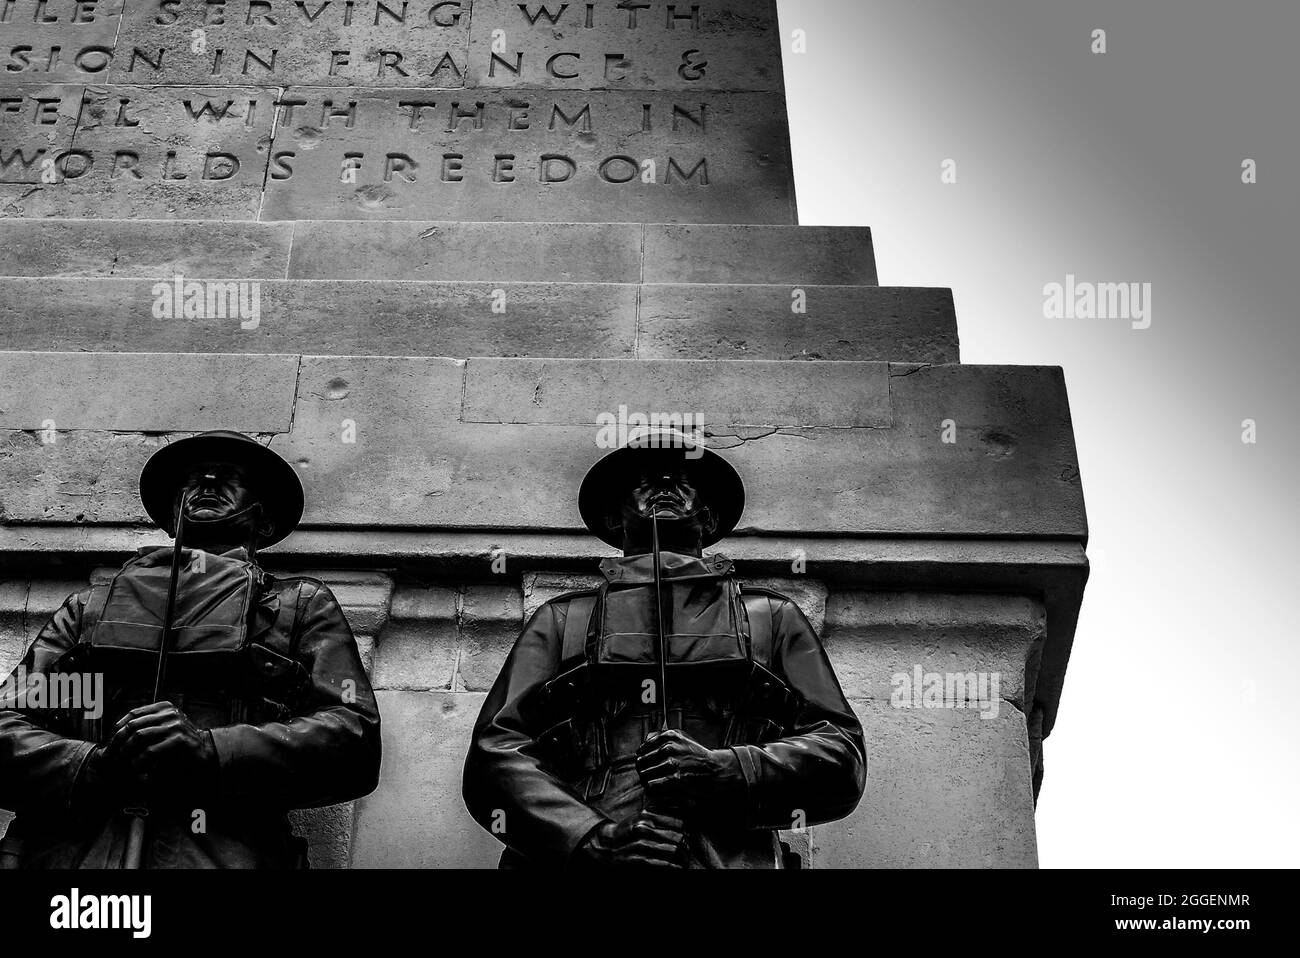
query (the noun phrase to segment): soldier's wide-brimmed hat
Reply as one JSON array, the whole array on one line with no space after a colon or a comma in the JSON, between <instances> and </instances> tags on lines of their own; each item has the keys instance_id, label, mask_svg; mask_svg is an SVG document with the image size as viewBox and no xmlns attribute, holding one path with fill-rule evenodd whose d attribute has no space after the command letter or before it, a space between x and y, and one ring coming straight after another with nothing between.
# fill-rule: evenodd
<instances>
[{"instance_id":1,"label":"soldier's wide-brimmed hat","mask_svg":"<svg viewBox=\"0 0 1300 958\"><path fill-rule=\"evenodd\" d=\"M700 495L717 520L717 526L702 543L706 547L722 539L736 527L744 510L745 492L743 481L734 466L722 456L703 445L702 439L674 429L653 427L629 431L625 442L595 463L584 477L579 490L579 509L585 525L601 540L617 548L623 547L621 535L607 526L606 518L620 508L632 484L639 481L642 470L653 461L651 457L665 457L684 467Z\"/></svg>"},{"instance_id":2,"label":"soldier's wide-brimmed hat","mask_svg":"<svg viewBox=\"0 0 1300 958\"><path fill-rule=\"evenodd\" d=\"M210 461L232 463L245 469L263 506L263 515L274 524L273 532L259 541L259 546L265 547L285 539L299 523L304 510L305 498L302 483L292 466L274 451L241 433L223 430L207 432L175 441L157 450L146 463L140 474L140 496L148 515L160 527L173 535L173 511L177 490L197 464Z\"/></svg>"}]
</instances>

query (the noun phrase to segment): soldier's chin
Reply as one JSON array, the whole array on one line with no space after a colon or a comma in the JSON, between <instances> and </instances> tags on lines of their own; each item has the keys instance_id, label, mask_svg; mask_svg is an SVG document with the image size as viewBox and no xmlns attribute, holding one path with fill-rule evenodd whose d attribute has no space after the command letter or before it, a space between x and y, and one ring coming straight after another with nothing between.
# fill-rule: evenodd
<instances>
[{"instance_id":1,"label":"soldier's chin","mask_svg":"<svg viewBox=\"0 0 1300 958\"><path fill-rule=\"evenodd\" d=\"M647 508L640 517L648 523L656 512L660 521L679 521L690 517L691 513L675 504L658 503Z\"/></svg>"}]
</instances>

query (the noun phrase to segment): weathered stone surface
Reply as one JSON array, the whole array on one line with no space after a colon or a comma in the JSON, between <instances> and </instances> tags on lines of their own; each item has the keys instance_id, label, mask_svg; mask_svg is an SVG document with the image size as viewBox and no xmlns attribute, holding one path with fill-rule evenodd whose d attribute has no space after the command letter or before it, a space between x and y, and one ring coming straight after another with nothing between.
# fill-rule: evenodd
<instances>
[{"instance_id":1,"label":"weathered stone surface","mask_svg":"<svg viewBox=\"0 0 1300 958\"><path fill-rule=\"evenodd\" d=\"M279 223L271 224L211 222L0 220L0 277L172 277L258 280L285 278L287 269L292 225Z\"/></svg>"},{"instance_id":2,"label":"weathered stone surface","mask_svg":"<svg viewBox=\"0 0 1300 958\"><path fill-rule=\"evenodd\" d=\"M354 222L294 223L295 239L289 277L305 279L343 279L534 283L640 283L642 229L638 224Z\"/></svg>"},{"instance_id":3,"label":"weathered stone surface","mask_svg":"<svg viewBox=\"0 0 1300 958\"><path fill-rule=\"evenodd\" d=\"M457 667L457 688L473 691L486 691L490 689L521 630L522 622L522 597L519 585L492 585L470 584L464 591L461 618L460 651Z\"/></svg>"},{"instance_id":4,"label":"weathered stone surface","mask_svg":"<svg viewBox=\"0 0 1300 958\"><path fill-rule=\"evenodd\" d=\"M900 441L911 444L916 456L896 465L891 478L911 488L918 500L933 501L938 497L951 496L953 509L969 516L964 525L973 532L995 534L1021 528L1021 517L1037 516L1037 523L1071 529L1071 535L1086 540L1087 530L1070 410L1062 370L1056 367L960 366L909 367L900 365L892 367L891 393ZM1014 476L1032 460L1040 481L1022 485ZM955 443L942 442L947 422L953 423ZM963 476L960 487L951 483L957 473ZM947 452L934 453L936 443Z\"/></svg>"},{"instance_id":5,"label":"weathered stone surface","mask_svg":"<svg viewBox=\"0 0 1300 958\"><path fill-rule=\"evenodd\" d=\"M72 84L41 84L0 85L0 184L37 184L52 181L60 175L59 165L62 156L71 145L81 104L82 86ZM7 190L0 194L0 211L4 210L3 202L10 196L19 197L27 190ZM0 42L8 44L10 35L6 32Z\"/></svg>"},{"instance_id":6,"label":"weathered stone surface","mask_svg":"<svg viewBox=\"0 0 1300 958\"><path fill-rule=\"evenodd\" d=\"M41 523L80 524L149 522L138 499L138 474L149 455L167 442L167 437L80 431L57 434L57 443L44 443L36 432L0 431L0 511L8 523Z\"/></svg>"},{"instance_id":7,"label":"weathered stone surface","mask_svg":"<svg viewBox=\"0 0 1300 958\"><path fill-rule=\"evenodd\" d=\"M24 579L13 579L0 582L0 681L11 672L21 660L27 644L28 616L26 605L30 582Z\"/></svg>"},{"instance_id":8,"label":"weathered stone surface","mask_svg":"<svg viewBox=\"0 0 1300 958\"><path fill-rule=\"evenodd\" d=\"M24 278L0 279L0 319L8 349L257 353L302 351L320 354L375 355L512 356L724 360L948 361L957 359L956 327L948 291L829 287L802 288L815 308L803 317L789 314L790 288L773 286L723 287L609 284L476 283L220 279L193 286L194 278L186 278L178 296L173 275L163 273L156 279ZM203 307L195 311L187 305L193 295ZM172 312L158 319L160 306Z\"/></svg>"},{"instance_id":9,"label":"weathered stone surface","mask_svg":"<svg viewBox=\"0 0 1300 958\"><path fill-rule=\"evenodd\" d=\"M309 489L304 521L310 524L343 521L344 525L367 526L371 520L364 512L355 512L350 519L339 515L334 506L347 489L387 503L384 509L407 515L411 523L449 490L452 476L446 460L414 437L426 434L431 424L453 421L459 416L463 378L463 364L454 360L417 358L312 357L304 359L295 418L295 434L280 451L299 471ZM399 618L396 599L392 615Z\"/></svg>"},{"instance_id":10,"label":"weathered stone surface","mask_svg":"<svg viewBox=\"0 0 1300 958\"><path fill-rule=\"evenodd\" d=\"M8 188L0 212L7 216L108 218L257 220L271 134L275 91L248 87L215 88L87 86L85 90L73 145L56 160L57 179L21 193ZM42 145L38 137L22 144L30 151Z\"/></svg>"},{"instance_id":11,"label":"weathered stone surface","mask_svg":"<svg viewBox=\"0 0 1300 958\"><path fill-rule=\"evenodd\" d=\"M21 659L27 647L37 636L68 596L87 588L88 583L85 579L49 578L44 577L26 578L0 576L0 682L8 675Z\"/></svg>"},{"instance_id":12,"label":"weathered stone surface","mask_svg":"<svg viewBox=\"0 0 1300 958\"><path fill-rule=\"evenodd\" d=\"M1052 367L892 367L890 428L711 427L711 444L730 457L748 483L750 500L738 534L918 535L1083 538L1087 529L1061 371ZM459 423L462 366L452 361L369 357L316 357L304 360L292 433L276 445L300 470L308 489L307 527L563 531L581 529L574 494L586 469L603 454L596 426ZM139 468L146 450L124 448L125 459L110 456L114 437L98 436L44 447L32 434L10 434L11 522L68 517L69 489L76 490L80 513L94 522L131 520L139 509L119 483L101 481L118 469ZM87 366L82 392L100 388L118 368L101 355L69 358ZM21 408L30 411L47 405L44 391L29 386ZM612 381L630 367L611 360L599 377ZM947 418L957 419L956 443L943 442ZM170 410L155 413L150 428L165 429ZM676 402L668 392L665 408L689 408L689 394ZM356 441L346 442L351 422Z\"/></svg>"},{"instance_id":13,"label":"weathered stone surface","mask_svg":"<svg viewBox=\"0 0 1300 958\"><path fill-rule=\"evenodd\" d=\"M1030 761L1024 716L1008 708L993 720L981 719L978 712L958 710L896 710L886 701L853 702L866 734L868 757L868 790L856 811L846 819L811 829L813 867L952 867L979 868L1037 867Z\"/></svg>"},{"instance_id":14,"label":"weathered stone surface","mask_svg":"<svg viewBox=\"0 0 1300 958\"><path fill-rule=\"evenodd\" d=\"M526 572L523 577L522 589L523 599L523 618L526 622L546 602L568 592L597 588L604 580L600 575L576 575L553 573L542 573Z\"/></svg>"},{"instance_id":15,"label":"weathered stone surface","mask_svg":"<svg viewBox=\"0 0 1300 958\"><path fill-rule=\"evenodd\" d=\"M312 869L340 869L349 867L349 859L352 837L355 803L350 802L321 808L291 810L288 816L295 832L308 840L308 858Z\"/></svg>"},{"instance_id":16,"label":"weathered stone surface","mask_svg":"<svg viewBox=\"0 0 1300 958\"><path fill-rule=\"evenodd\" d=\"M774 0L709 0L699 3L665 3L661 0L633 3L519 3L514 0L474 0L471 30L469 82L480 85L657 90L782 90L783 86L779 27ZM494 50L493 41L504 42L504 50Z\"/></svg>"},{"instance_id":17,"label":"weathered stone surface","mask_svg":"<svg viewBox=\"0 0 1300 958\"><path fill-rule=\"evenodd\" d=\"M352 0L348 2L297 3L290 0L132 0L122 21L122 31L110 75L113 82L141 84L233 84L407 87L461 87L466 65L470 0ZM204 49L195 52L193 33L201 29Z\"/></svg>"},{"instance_id":18,"label":"weathered stone surface","mask_svg":"<svg viewBox=\"0 0 1300 958\"><path fill-rule=\"evenodd\" d=\"M958 362L958 335L950 290L924 288L648 285L642 289L637 354L642 359L708 359L727 360L755 358L936 363ZM794 308L801 298L807 311L798 314Z\"/></svg>"},{"instance_id":19,"label":"weathered stone surface","mask_svg":"<svg viewBox=\"0 0 1300 958\"><path fill-rule=\"evenodd\" d=\"M402 586L394 595L390 620L380 634L376 643L373 683L377 689L423 690L452 688L458 645L458 592L452 588Z\"/></svg>"},{"instance_id":20,"label":"weathered stone surface","mask_svg":"<svg viewBox=\"0 0 1300 958\"><path fill-rule=\"evenodd\" d=\"M647 224L644 231L645 283L655 283L736 285L741 284L764 284L874 286L878 281L870 228L860 227L788 226L742 226Z\"/></svg>"},{"instance_id":21,"label":"weathered stone surface","mask_svg":"<svg viewBox=\"0 0 1300 958\"><path fill-rule=\"evenodd\" d=\"M668 414L676 416L679 429L687 416L694 425L821 426L883 428L890 424L888 367L884 364L837 364L659 361L614 364L607 361L473 358L467 364L463 420L468 423L599 423L601 416L620 417L620 411L645 416ZM609 449L618 443L611 435Z\"/></svg>"},{"instance_id":22,"label":"weathered stone surface","mask_svg":"<svg viewBox=\"0 0 1300 958\"><path fill-rule=\"evenodd\" d=\"M776 94L746 93L687 94L543 91L512 94L477 89L451 92L351 91L345 99L335 92L304 90L282 99L261 219L490 220L565 222L681 222L794 223L794 197L783 98Z\"/></svg>"},{"instance_id":23,"label":"weathered stone surface","mask_svg":"<svg viewBox=\"0 0 1300 958\"><path fill-rule=\"evenodd\" d=\"M267 353L298 351L317 354L451 356L487 355L590 356L631 358L635 340L637 289L631 286L526 284L263 281L242 285L224 297L225 307L204 308L202 317L154 318L159 300L184 303L189 293L177 298L171 278L162 280L22 279L0 280L0 322L7 348L117 351ZM204 285L205 297L223 284Z\"/></svg>"},{"instance_id":24,"label":"weathered stone surface","mask_svg":"<svg viewBox=\"0 0 1300 958\"><path fill-rule=\"evenodd\" d=\"M707 224L681 225L614 223L325 222L294 223L295 240L289 278L509 282L709 284L731 287L741 284L840 285L874 286L877 280L869 228ZM789 290L782 289L783 303L789 305Z\"/></svg>"},{"instance_id":25,"label":"weathered stone surface","mask_svg":"<svg viewBox=\"0 0 1300 958\"><path fill-rule=\"evenodd\" d=\"M179 432L223 428L255 433L287 432L292 418L299 357L275 355L244 356L131 353L42 353L0 352L0 430L93 430Z\"/></svg>"},{"instance_id":26,"label":"weathered stone surface","mask_svg":"<svg viewBox=\"0 0 1300 958\"><path fill-rule=\"evenodd\" d=\"M846 696L890 702L896 689L912 689L915 668L926 674L975 673L996 674L998 696L1025 713L1026 664L1034 649L1045 640L1046 617L1042 602L1029 597L973 594L872 592L835 592L829 603L824 641ZM908 679L894 683L895 675Z\"/></svg>"},{"instance_id":27,"label":"weathered stone surface","mask_svg":"<svg viewBox=\"0 0 1300 958\"><path fill-rule=\"evenodd\" d=\"M110 64L123 4L121 0L7 0L0 15L0 55L5 56L5 79L80 80L91 81L103 79Z\"/></svg>"},{"instance_id":28,"label":"weathered stone surface","mask_svg":"<svg viewBox=\"0 0 1300 958\"><path fill-rule=\"evenodd\" d=\"M353 867L422 868L495 866L502 845L470 818L461 795L461 771L472 728L485 695L478 693L380 692L379 699L384 734L380 787L358 803L357 825L352 854Z\"/></svg>"}]
</instances>

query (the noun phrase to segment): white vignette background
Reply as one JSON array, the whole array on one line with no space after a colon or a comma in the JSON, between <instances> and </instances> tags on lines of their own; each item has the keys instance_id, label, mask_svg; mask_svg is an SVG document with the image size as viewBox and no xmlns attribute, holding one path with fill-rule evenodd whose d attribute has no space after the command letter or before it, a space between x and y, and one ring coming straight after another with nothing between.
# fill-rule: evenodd
<instances>
[{"instance_id":1,"label":"white vignette background","mask_svg":"<svg viewBox=\"0 0 1300 958\"><path fill-rule=\"evenodd\" d=\"M1300 674L1297 474L1300 239L1300 4L1292 0L1087 0L779 0L801 223L871 226L882 285L953 288L965 363L1061 365L1069 390L1089 518L1091 571L1056 728L1045 745L1046 776L1036 815L1042 866L1300 866L1300 760ZM1043 287L1069 274L1082 281L1152 283L1151 328L1137 331L1121 319L1045 319ZM1241 163L1256 160L1258 183L1241 183ZM941 162L956 161L956 184L940 183ZM1106 30L1107 53L1091 53L1092 31ZM1245 419L1256 421L1257 443L1241 442ZM791 53L794 30L805 31L807 52Z\"/></svg>"}]
</instances>

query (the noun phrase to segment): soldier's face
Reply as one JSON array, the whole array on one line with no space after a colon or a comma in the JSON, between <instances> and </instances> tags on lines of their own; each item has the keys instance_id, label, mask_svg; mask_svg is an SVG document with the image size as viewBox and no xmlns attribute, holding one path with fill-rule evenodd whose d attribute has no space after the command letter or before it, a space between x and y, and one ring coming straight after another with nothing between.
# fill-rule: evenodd
<instances>
[{"instance_id":1,"label":"soldier's face","mask_svg":"<svg viewBox=\"0 0 1300 958\"><path fill-rule=\"evenodd\" d=\"M699 494L687 471L678 465L667 463L659 467L642 470L636 483L630 492L627 504L635 514L642 518L648 518L656 511L661 519L682 519L695 515L699 509Z\"/></svg>"},{"instance_id":2,"label":"soldier's face","mask_svg":"<svg viewBox=\"0 0 1300 958\"><path fill-rule=\"evenodd\" d=\"M204 521L217 521L238 513L252 506L257 500L245 470L234 464L210 460L196 465L185 478L177 502L177 509L184 496L188 498L189 505L187 517Z\"/></svg>"}]
</instances>

